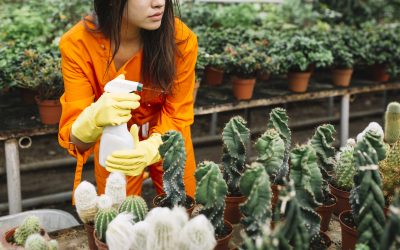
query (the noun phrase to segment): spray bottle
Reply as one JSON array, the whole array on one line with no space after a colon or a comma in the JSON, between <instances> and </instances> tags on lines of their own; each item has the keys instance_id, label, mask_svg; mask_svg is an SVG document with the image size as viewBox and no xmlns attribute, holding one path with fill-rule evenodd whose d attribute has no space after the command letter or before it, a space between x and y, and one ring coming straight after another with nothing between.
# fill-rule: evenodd
<instances>
[{"instance_id":1,"label":"spray bottle","mask_svg":"<svg viewBox=\"0 0 400 250\"><path fill-rule=\"evenodd\" d=\"M108 126L104 128L101 138L100 142L99 157L99 162L101 166L105 167L105 164L107 157L117 150L125 150L134 149L135 145L132 137L127 127L127 122L119 125L113 126ZM143 84L137 82L116 78L105 85L104 92L113 93L130 93L134 91L142 91Z\"/></svg>"}]
</instances>

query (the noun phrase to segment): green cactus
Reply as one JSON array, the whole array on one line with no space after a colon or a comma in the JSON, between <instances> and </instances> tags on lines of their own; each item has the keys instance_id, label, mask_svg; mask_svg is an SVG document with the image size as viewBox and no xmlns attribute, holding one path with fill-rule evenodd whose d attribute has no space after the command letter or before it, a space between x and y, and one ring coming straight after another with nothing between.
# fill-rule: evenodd
<instances>
[{"instance_id":1,"label":"green cactus","mask_svg":"<svg viewBox=\"0 0 400 250\"><path fill-rule=\"evenodd\" d=\"M269 176L272 183L276 184L279 180L276 178L280 168L282 167L285 151L285 144L278 132L274 129L268 129L257 141L255 145L256 149L258 153L258 156L256 161L262 164L266 170Z\"/></svg>"},{"instance_id":2,"label":"green cactus","mask_svg":"<svg viewBox=\"0 0 400 250\"><path fill-rule=\"evenodd\" d=\"M379 165L383 183L383 190L386 202L389 204L391 204L396 188L400 187L400 177L399 179L400 173L400 139L396 142L388 147L387 157L383 160L379 162Z\"/></svg>"},{"instance_id":3,"label":"green cactus","mask_svg":"<svg viewBox=\"0 0 400 250\"><path fill-rule=\"evenodd\" d=\"M39 219L37 216L29 216L24 219L24 220L21 226L20 226L15 230L14 235L14 240L16 244L23 247L28 237L33 234L38 233L40 232Z\"/></svg>"},{"instance_id":4,"label":"green cactus","mask_svg":"<svg viewBox=\"0 0 400 250\"><path fill-rule=\"evenodd\" d=\"M334 126L330 124L325 124L320 126L316 129L315 133L310 142L312 146L315 150L317 154L319 166L321 167L321 171L324 175L324 177L328 175L326 174L334 169L333 168L335 165L334 159L335 153L335 148L331 145L334 141L333 134L336 132Z\"/></svg>"},{"instance_id":5,"label":"green cactus","mask_svg":"<svg viewBox=\"0 0 400 250\"><path fill-rule=\"evenodd\" d=\"M106 242L106 232L108 225L117 215L117 211L112 207L113 203L112 199L109 197L105 195L101 195L99 199L99 209L96 215L95 220L95 227L96 235L98 239L104 242Z\"/></svg>"},{"instance_id":6,"label":"green cactus","mask_svg":"<svg viewBox=\"0 0 400 250\"><path fill-rule=\"evenodd\" d=\"M400 249L400 197L399 192L397 192L393 201L393 202L389 208L388 219L387 224L386 222L385 230L381 239L380 249L384 250L385 249L393 250L396 249Z\"/></svg>"},{"instance_id":7,"label":"green cactus","mask_svg":"<svg viewBox=\"0 0 400 250\"><path fill-rule=\"evenodd\" d=\"M184 184L183 180L184 170L186 162L186 153L184 140L180 132L171 130L164 134L162 137L163 144L159 148L159 152L163 159L163 167L164 171L163 178L163 185L166 196L162 201L163 204L168 204L172 207L176 205L184 205L186 201L186 196Z\"/></svg>"},{"instance_id":8,"label":"green cactus","mask_svg":"<svg viewBox=\"0 0 400 250\"><path fill-rule=\"evenodd\" d=\"M222 136L223 144L224 144L223 151L222 159L223 169L223 176L228 186L228 191L230 196L236 196L240 195L239 188L239 181L241 176L245 169L246 163L246 146L250 140L250 131L246 126L247 122L243 118L239 116L235 116L226 124L223 130Z\"/></svg>"},{"instance_id":9,"label":"green cactus","mask_svg":"<svg viewBox=\"0 0 400 250\"><path fill-rule=\"evenodd\" d=\"M350 145L346 145L346 146L341 148L340 152L338 153L337 162L335 169L336 180L337 186L341 189L346 191L350 191L354 184L353 178L356 170L355 167L355 162L353 154L354 154L354 147Z\"/></svg>"},{"instance_id":10,"label":"green cactus","mask_svg":"<svg viewBox=\"0 0 400 250\"><path fill-rule=\"evenodd\" d=\"M240 204L240 209L245 216L242 220L246 232L248 236L252 237L261 236L262 232L262 228L266 220L271 217L271 211L270 207L271 201L271 190L270 186L269 177L262 164L257 163L253 163L250 168L246 170L240 180L240 190L243 195L247 197L246 201L241 205Z\"/></svg>"},{"instance_id":11,"label":"green cactus","mask_svg":"<svg viewBox=\"0 0 400 250\"><path fill-rule=\"evenodd\" d=\"M356 155L358 150L362 152L368 152L362 150L367 150L367 147L371 147L376 151L377 161L382 161L386 156L386 146L384 145L382 136L377 132L372 130L368 130L365 134L362 138L364 138L357 142L356 149L355 148ZM356 156L355 158L356 162L356 166L362 166L358 161L357 163L358 158ZM375 163L378 164L378 162Z\"/></svg>"},{"instance_id":12,"label":"green cactus","mask_svg":"<svg viewBox=\"0 0 400 250\"><path fill-rule=\"evenodd\" d=\"M196 203L202 205L202 207L199 212L207 217L211 222L215 230L216 237L222 236L224 229L224 220L225 200L228 190L227 185L224 180L218 165L213 162L209 161L204 162L200 163L195 173L196 182L197 184L195 196Z\"/></svg>"},{"instance_id":13,"label":"green cactus","mask_svg":"<svg viewBox=\"0 0 400 250\"><path fill-rule=\"evenodd\" d=\"M128 196L122 203L119 208L119 213L126 212L131 213L133 216L133 221L138 222L144 220L145 217L148 212L148 207L145 201L141 196L134 195L132 196Z\"/></svg>"},{"instance_id":14,"label":"green cactus","mask_svg":"<svg viewBox=\"0 0 400 250\"><path fill-rule=\"evenodd\" d=\"M268 224L266 224L262 229L262 235L256 237L255 239L244 235L243 242L243 247L239 249L254 250L287 250L279 245L279 241L275 238L270 229Z\"/></svg>"},{"instance_id":15,"label":"green cactus","mask_svg":"<svg viewBox=\"0 0 400 250\"><path fill-rule=\"evenodd\" d=\"M400 103L396 102L391 102L387 107L387 109L385 115L385 125L384 138L386 143L392 144L400 140Z\"/></svg>"},{"instance_id":16,"label":"green cactus","mask_svg":"<svg viewBox=\"0 0 400 250\"><path fill-rule=\"evenodd\" d=\"M289 160L291 144L291 132L288 126L288 117L285 109L281 108L274 108L269 115L270 118L266 128L268 129L274 128L279 134L281 138L284 142L285 146L284 156L282 165L276 175L274 182L274 184L283 185L284 179L287 175L289 171Z\"/></svg>"},{"instance_id":17,"label":"green cactus","mask_svg":"<svg viewBox=\"0 0 400 250\"><path fill-rule=\"evenodd\" d=\"M367 246L369 245L361 244L357 244L356 243L355 250L369 250L371 249Z\"/></svg>"},{"instance_id":18,"label":"green cactus","mask_svg":"<svg viewBox=\"0 0 400 250\"><path fill-rule=\"evenodd\" d=\"M58 244L56 240L52 240L48 241L45 239L39 234L31 234L26 241L25 246L24 246L26 250L57 250L58 248Z\"/></svg>"}]
</instances>

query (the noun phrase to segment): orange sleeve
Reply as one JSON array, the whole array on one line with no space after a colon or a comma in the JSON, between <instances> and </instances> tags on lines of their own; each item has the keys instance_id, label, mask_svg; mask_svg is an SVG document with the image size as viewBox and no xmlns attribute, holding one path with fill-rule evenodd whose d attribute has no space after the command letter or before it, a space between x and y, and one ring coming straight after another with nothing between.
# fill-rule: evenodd
<instances>
[{"instance_id":1,"label":"orange sleeve","mask_svg":"<svg viewBox=\"0 0 400 250\"><path fill-rule=\"evenodd\" d=\"M181 56L177 56L177 70L176 79L173 86L172 93L167 96L157 120L156 125L151 128L150 134L154 132L162 134L170 130L181 131L186 127L191 125L194 121L194 102L193 95L195 79L195 67L197 56L198 45L197 42L197 38L195 34L189 30L187 41L182 42L183 44L177 46L180 46Z\"/></svg>"}]
</instances>

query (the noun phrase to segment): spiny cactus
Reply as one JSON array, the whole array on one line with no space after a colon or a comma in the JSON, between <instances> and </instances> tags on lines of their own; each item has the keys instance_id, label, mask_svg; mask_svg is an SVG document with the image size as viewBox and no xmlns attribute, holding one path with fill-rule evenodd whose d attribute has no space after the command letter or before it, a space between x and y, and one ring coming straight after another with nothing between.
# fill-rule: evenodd
<instances>
[{"instance_id":1,"label":"spiny cactus","mask_svg":"<svg viewBox=\"0 0 400 250\"><path fill-rule=\"evenodd\" d=\"M119 213L126 212L127 212L133 215L133 220L136 222L142 221L144 219L148 212L148 207L145 201L141 196L133 195L134 196L129 196L124 200L120 206L118 211Z\"/></svg>"},{"instance_id":2,"label":"spiny cactus","mask_svg":"<svg viewBox=\"0 0 400 250\"><path fill-rule=\"evenodd\" d=\"M350 191L353 186L354 182L353 180L356 169L355 167L354 152L354 147L350 145L346 145L346 146L341 148L337 155L336 165L335 170L336 178L336 182L339 188L346 191Z\"/></svg>"},{"instance_id":3,"label":"spiny cactus","mask_svg":"<svg viewBox=\"0 0 400 250\"><path fill-rule=\"evenodd\" d=\"M273 128L277 131L284 142L285 148L284 156L282 165L276 175L274 182L276 184L283 185L284 179L287 175L289 171L289 160L291 144L291 132L288 126L288 117L285 109L281 108L275 108L270 112L269 117L270 118L267 127L269 129Z\"/></svg>"},{"instance_id":4,"label":"spiny cactus","mask_svg":"<svg viewBox=\"0 0 400 250\"><path fill-rule=\"evenodd\" d=\"M240 209L245 216L242 220L246 232L248 236L253 237L260 236L262 233L262 228L264 225L266 220L271 218L271 212L270 208L271 198L271 190L270 186L269 177L262 164L257 163L253 163L250 168L246 170L240 180L240 189L243 195L247 197L246 201L241 205L240 204Z\"/></svg>"},{"instance_id":5,"label":"spiny cactus","mask_svg":"<svg viewBox=\"0 0 400 250\"><path fill-rule=\"evenodd\" d=\"M335 164L334 159L335 153L335 149L332 144L334 140L333 134L336 132L334 126L330 124L325 124L318 127L315 132L314 136L311 138L310 142L317 154L319 164L322 172L326 174L331 171L332 171Z\"/></svg>"},{"instance_id":6,"label":"spiny cactus","mask_svg":"<svg viewBox=\"0 0 400 250\"><path fill-rule=\"evenodd\" d=\"M23 247L27 239L30 235L35 234L40 232L39 218L36 216L29 216L24 219L24 220L22 224L15 230L14 235L14 240L16 244Z\"/></svg>"},{"instance_id":7,"label":"spiny cactus","mask_svg":"<svg viewBox=\"0 0 400 250\"><path fill-rule=\"evenodd\" d=\"M134 225L133 224L133 214L124 212L117 215L108 225L106 232L106 241L109 248L110 249L127 250L131 249L132 240L131 233L133 230Z\"/></svg>"},{"instance_id":8,"label":"spiny cactus","mask_svg":"<svg viewBox=\"0 0 400 250\"><path fill-rule=\"evenodd\" d=\"M240 249L253 250L279 250L279 241L271 231L270 226L268 221L263 227L262 229L262 233L261 235L254 238L248 237L247 235L243 235L243 247ZM290 247L288 244L288 248Z\"/></svg>"},{"instance_id":9,"label":"spiny cactus","mask_svg":"<svg viewBox=\"0 0 400 250\"><path fill-rule=\"evenodd\" d=\"M162 136L163 144L159 148L159 152L163 159L163 167L164 171L163 178L163 185L166 196L162 201L165 204L170 204L171 207L175 205L184 205L186 201L186 195L183 181L184 169L186 162L186 154L184 140L180 132L174 131L169 131Z\"/></svg>"},{"instance_id":10,"label":"spiny cactus","mask_svg":"<svg viewBox=\"0 0 400 250\"><path fill-rule=\"evenodd\" d=\"M400 173L400 140L399 140L393 144L389 147L387 147L388 151L385 159L379 162L379 165L383 183L383 190L386 202L389 204L391 204L396 188L400 187L400 177L399 179Z\"/></svg>"},{"instance_id":11,"label":"spiny cactus","mask_svg":"<svg viewBox=\"0 0 400 250\"><path fill-rule=\"evenodd\" d=\"M368 131L372 132L376 137L380 138L383 138L384 134L382 127L376 122L370 122L366 128L360 133L356 136L357 142L362 140L362 139Z\"/></svg>"},{"instance_id":12,"label":"spiny cactus","mask_svg":"<svg viewBox=\"0 0 400 250\"><path fill-rule=\"evenodd\" d=\"M223 162L223 176L228 186L229 195L235 196L240 194L239 189L239 180L241 176L245 169L246 153L246 146L249 142L250 138L250 131L246 126L247 122L240 116L237 116L230 119L230 121L226 124L222 134L222 138L224 146L223 149L222 164Z\"/></svg>"},{"instance_id":13,"label":"spiny cactus","mask_svg":"<svg viewBox=\"0 0 400 250\"><path fill-rule=\"evenodd\" d=\"M209 220L203 215L198 215L189 221L183 228L180 233L179 241L178 246L179 244L178 250L211 250L215 248L216 242L214 231L213 227Z\"/></svg>"},{"instance_id":14,"label":"spiny cactus","mask_svg":"<svg viewBox=\"0 0 400 250\"><path fill-rule=\"evenodd\" d=\"M106 233L108 225L117 215L117 211L112 207L113 203L112 199L106 195L101 195L98 201L98 205L99 209L96 215L95 220L95 225L96 235L98 239L104 242L106 242Z\"/></svg>"},{"instance_id":15,"label":"spiny cactus","mask_svg":"<svg viewBox=\"0 0 400 250\"><path fill-rule=\"evenodd\" d=\"M26 241L25 246L24 246L26 250L57 250L58 248L58 244L56 240L52 240L48 241L45 239L39 234L31 234Z\"/></svg>"},{"instance_id":16,"label":"spiny cactus","mask_svg":"<svg viewBox=\"0 0 400 250\"><path fill-rule=\"evenodd\" d=\"M266 170L272 182L277 185L278 179L276 178L280 168L281 168L283 163L285 151L285 144L278 132L274 129L269 129L256 141L255 147L258 153L258 156L256 161L262 164Z\"/></svg>"},{"instance_id":17,"label":"spiny cactus","mask_svg":"<svg viewBox=\"0 0 400 250\"><path fill-rule=\"evenodd\" d=\"M148 235L150 235L150 229L151 225L145 220L139 222L135 224L130 234L132 238L132 241L130 249L146 249L148 240L147 239Z\"/></svg>"},{"instance_id":18,"label":"spiny cactus","mask_svg":"<svg viewBox=\"0 0 400 250\"><path fill-rule=\"evenodd\" d=\"M82 221L83 222L87 224L89 223L93 223L98 209L97 206L97 201L98 197L94 185L86 181L82 181L78 186L74 192L74 198L77 211L77 212L79 216Z\"/></svg>"},{"instance_id":19,"label":"spiny cactus","mask_svg":"<svg viewBox=\"0 0 400 250\"><path fill-rule=\"evenodd\" d=\"M126 196L126 176L118 172L111 172L109 176L106 181L105 194L111 198L113 202L113 207L118 210L119 205L125 200Z\"/></svg>"},{"instance_id":20,"label":"spiny cactus","mask_svg":"<svg viewBox=\"0 0 400 250\"><path fill-rule=\"evenodd\" d=\"M388 219L388 220L386 224L384 233L381 239L380 249L385 250L383 249L388 249L392 250L396 249L400 249L400 196L398 191L393 201L393 202L389 208Z\"/></svg>"},{"instance_id":21,"label":"spiny cactus","mask_svg":"<svg viewBox=\"0 0 400 250\"><path fill-rule=\"evenodd\" d=\"M224 230L224 219L225 199L228 191L227 186L223 178L218 165L213 162L209 161L204 162L200 163L195 173L196 182L197 184L195 196L196 203L204 206L200 209L200 213L205 215L211 222L215 230L216 236L217 238L223 234Z\"/></svg>"},{"instance_id":22,"label":"spiny cactus","mask_svg":"<svg viewBox=\"0 0 400 250\"><path fill-rule=\"evenodd\" d=\"M396 102L391 102L387 107L387 109L385 115L385 125L384 138L386 143L392 144L400 140L400 103Z\"/></svg>"}]
</instances>

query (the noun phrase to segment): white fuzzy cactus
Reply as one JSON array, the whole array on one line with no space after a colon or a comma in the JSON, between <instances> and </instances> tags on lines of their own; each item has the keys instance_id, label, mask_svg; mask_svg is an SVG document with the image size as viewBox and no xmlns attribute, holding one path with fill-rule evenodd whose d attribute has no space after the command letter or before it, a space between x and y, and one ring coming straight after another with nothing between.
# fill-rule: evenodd
<instances>
[{"instance_id":1,"label":"white fuzzy cactus","mask_svg":"<svg viewBox=\"0 0 400 250\"><path fill-rule=\"evenodd\" d=\"M28 237L24 246L26 250L57 250L58 248L58 244L56 240L47 241L47 240L43 238L40 234L33 234Z\"/></svg>"},{"instance_id":2,"label":"white fuzzy cactus","mask_svg":"<svg viewBox=\"0 0 400 250\"><path fill-rule=\"evenodd\" d=\"M104 195L101 195L98 199L97 205L99 209L103 210L107 209L112 208L113 202L112 198L107 195L103 194Z\"/></svg>"},{"instance_id":3,"label":"white fuzzy cactus","mask_svg":"<svg viewBox=\"0 0 400 250\"><path fill-rule=\"evenodd\" d=\"M179 225L180 228L182 228L188 223L189 219L188 213L187 212L185 208L181 206L175 206L172 210L172 215L173 215L175 220Z\"/></svg>"},{"instance_id":4,"label":"white fuzzy cactus","mask_svg":"<svg viewBox=\"0 0 400 250\"><path fill-rule=\"evenodd\" d=\"M131 233L132 235L134 225L133 222L133 215L125 212L120 214L108 224L106 235L106 241L110 250L129 250L132 243L132 238Z\"/></svg>"},{"instance_id":5,"label":"white fuzzy cactus","mask_svg":"<svg viewBox=\"0 0 400 250\"><path fill-rule=\"evenodd\" d=\"M368 126L360 133L357 136L357 142L361 141L361 140L364 136L366 132L371 131L372 131L377 134L382 138L384 137L384 135L383 128L376 122L370 122Z\"/></svg>"},{"instance_id":6,"label":"white fuzzy cactus","mask_svg":"<svg viewBox=\"0 0 400 250\"><path fill-rule=\"evenodd\" d=\"M89 223L93 222L98 209L97 206L97 200L98 198L96 190L93 184L90 183L86 181L84 181L79 184L74 193L75 204L76 206L77 212L81 220L85 223Z\"/></svg>"},{"instance_id":7,"label":"white fuzzy cactus","mask_svg":"<svg viewBox=\"0 0 400 250\"><path fill-rule=\"evenodd\" d=\"M178 250L212 250L216 245L216 241L214 233L214 229L212 225L208 219L203 215L198 215L192 219L185 225L180 234L179 237Z\"/></svg>"},{"instance_id":8,"label":"white fuzzy cactus","mask_svg":"<svg viewBox=\"0 0 400 250\"><path fill-rule=\"evenodd\" d=\"M118 209L119 205L126 199L126 176L118 172L112 172L107 179L106 184L105 190L105 194L112 198L114 208Z\"/></svg>"},{"instance_id":9,"label":"white fuzzy cactus","mask_svg":"<svg viewBox=\"0 0 400 250\"><path fill-rule=\"evenodd\" d=\"M147 239L150 232L151 225L146 221L140 221L133 226L133 229L131 233L132 241L130 248L131 249L143 249L143 250L147 249Z\"/></svg>"}]
</instances>

